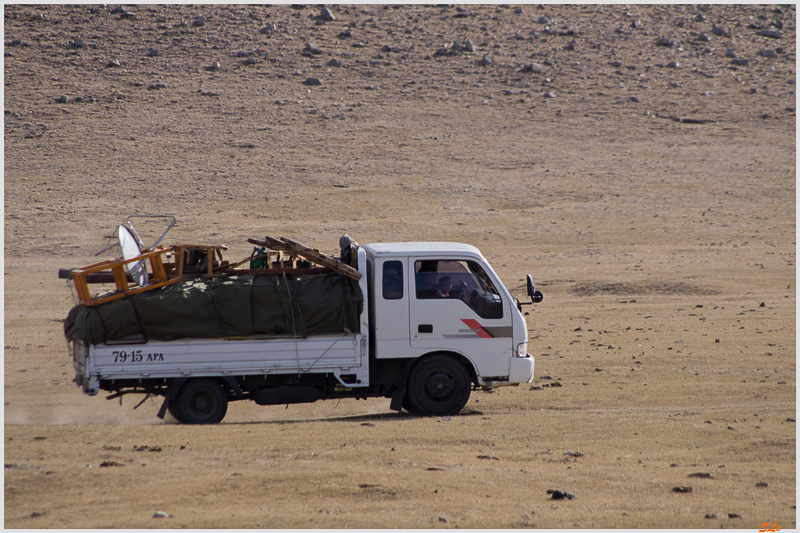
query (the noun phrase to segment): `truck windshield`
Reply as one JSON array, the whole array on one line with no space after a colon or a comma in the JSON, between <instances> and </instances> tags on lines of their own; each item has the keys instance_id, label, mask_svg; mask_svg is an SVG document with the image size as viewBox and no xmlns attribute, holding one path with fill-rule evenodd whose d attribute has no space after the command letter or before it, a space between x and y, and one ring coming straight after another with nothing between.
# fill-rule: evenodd
<instances>
[{"instance_id":1,"label":"truck windshield","mask_svg":"<svg viewBox=\"0 0 800 533\"><path fill-rule=\"evenodd\" d=\"M477 262L471 261L449 260L422 260L415 263L416 298L420 300L433 299L459 299L474 311L482 318L503 318L503 309L501 297L484 270Z\"/></svg>"}]
</instances>

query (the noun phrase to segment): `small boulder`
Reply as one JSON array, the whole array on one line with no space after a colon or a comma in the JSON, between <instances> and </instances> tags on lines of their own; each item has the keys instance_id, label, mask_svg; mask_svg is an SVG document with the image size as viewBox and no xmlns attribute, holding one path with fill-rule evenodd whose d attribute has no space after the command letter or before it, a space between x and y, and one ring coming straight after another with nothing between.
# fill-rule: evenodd
<instances>
[{"instance_id":1,"label":"small boulder","mask_svg":"<svg viewBox=\"0 0 800 533\"><path fill-rule=\"evenodd\" d=\"M303 51L303 55L318 55L323 53L323 50L321 48L310 42L308 42L305 46Z\"/></svg>"}]
</instances>

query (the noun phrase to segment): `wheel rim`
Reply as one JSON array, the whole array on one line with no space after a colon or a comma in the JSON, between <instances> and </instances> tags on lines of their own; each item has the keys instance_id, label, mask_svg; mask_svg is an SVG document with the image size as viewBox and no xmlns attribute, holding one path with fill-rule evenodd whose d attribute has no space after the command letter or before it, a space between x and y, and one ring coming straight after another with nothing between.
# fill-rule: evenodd
<instances>
[{"instance_id":1,"label":"wheel rim","mask_svg":"<svg viewBox=\"0 0 800 533\"><path fill-rule=\"evenodd\" d=\"M455 381L450 375L443 371L439 371L430 375L426 381L425 389L430 397L436 400L444 400L451 396L455 388Z\"/></svg>"},{"instance_id":2,"label":"wheel rim","mask_svg":"<svg viewBox=\"0 0 800 533\"><path fill-rule=\"evenodd\" d=\"M214 411L214 399L208 393L200 392L193 396L189 404L189 409L192 415L200 417L208 416L210 414Z\"/></svg>"}]
</instances>

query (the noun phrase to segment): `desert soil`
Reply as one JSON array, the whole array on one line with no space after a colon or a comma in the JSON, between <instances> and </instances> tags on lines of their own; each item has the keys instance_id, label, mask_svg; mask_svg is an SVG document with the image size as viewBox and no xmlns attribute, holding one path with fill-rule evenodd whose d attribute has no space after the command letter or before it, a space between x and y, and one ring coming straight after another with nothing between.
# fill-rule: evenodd
<instances>
[{"instance_id":1,"label":"desert soil","mask_svg":"<svg viewBox=\"0 0 800 533\"><path fill-rule=\"evenodd\" d=\"M4 239L5 526L10 528L213 527L593 528L600 527L758 528L768 522L784 529L796 526L796 135L796 14L794 6L331 6L327 22L320 6L4 6ZM270 407L234 402L220 426L189 427L155 417L161 402L128 396L123 403L83 395L76 384L61 324L75 299L56 269L92 264L117 225L133 214L172 214L179 220L164 242L227 243L226 259L243 259L252 249L245 239L284 235L332 254L343 232L361 242L456 241L478 245L513 294L524 295L524 276L531 272L545 301L526 309L536 373L534 383L473 394L464 412L450 418L425 418L390 412L388 398ZM571 492L575 499L552 500L548 489ZM141 225L146 240L155 238L161 227Z\"/></svg>"}]
</instances>

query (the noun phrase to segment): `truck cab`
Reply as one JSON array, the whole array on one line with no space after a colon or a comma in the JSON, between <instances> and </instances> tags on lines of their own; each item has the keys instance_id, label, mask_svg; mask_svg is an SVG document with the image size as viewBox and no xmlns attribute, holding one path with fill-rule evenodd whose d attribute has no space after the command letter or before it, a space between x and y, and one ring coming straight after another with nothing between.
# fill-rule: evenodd
<instances>
[{"instance_id":1,"label":"truck cab","mask_svg":"<svg viewBox=\"0 0 800 533\"><path fill-rule=\"evenodd\" d=\"M373 289L369 295L372 355L379 362L394 359L415 360L415 368L426 358L449 359L464 367L473 383L483 388L528 382L533 378L534 360L527 352L527 324L514 300L479 250L472 245L445 242L371 243L365 246L369 284ZM434 386L430 383L421 383L422 393ZM444 381L451 383L456 376L445 376ZM408 388L413 389L414 379L408 379ZM443 380L440 373L431 379ZM412 390L406 390L406 396L413 395Z\"/></svg>"}]
</instances>

